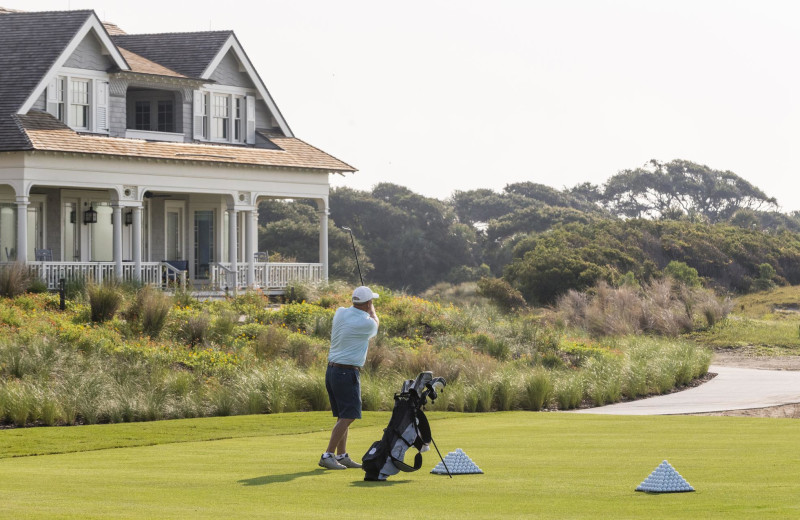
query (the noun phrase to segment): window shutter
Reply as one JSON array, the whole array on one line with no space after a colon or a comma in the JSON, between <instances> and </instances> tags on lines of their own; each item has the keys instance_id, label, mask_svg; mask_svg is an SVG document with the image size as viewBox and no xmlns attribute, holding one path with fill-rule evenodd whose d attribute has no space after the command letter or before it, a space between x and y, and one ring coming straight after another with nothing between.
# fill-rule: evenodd
<instances>
[{"instance_id":1,"label":"window shutter","mask_svg":"<svg viewBox=\"0 0 800 520\"><path fill-rule=\"evenodd\" d=\"M55 78L57 79L52 80L48 86L46 92L46 111L58 119L58 82L61 81L60 78Z\"/></svg>"},{"instance_id":2,"label":"window shutter","mask_svg":"<svg viewBox=\"0 0 800 520\"><path fill-rule=\"evenodd\" d=\"M204 93L198 90L194 90L193 109L193 135L194 139L204 140L206 138L204 130L205 97Z\"/></svg>"},{"instance_id":3,"label":"window shutter","mask_svg":"<svg viewBox=\"0 0 800 520\"><path fill-rule=\"evenodd\" d=\"M94 131L97 132L107 133L109 130L109 119L108 115L109 109L109 85L108 81L94 80L95 90L95 101L94 112L95 116L94 127Z\"/></svg>"},{"instance_id":4,"label":"window shutter","mask_svg":"<svg viewBox=\"0 0 800 520\"><path fill-rule=\"evenodd\" d=\"M255 115L255 96L246 96L246 140L247 144L255 144L255 139L256 120Z\"/></svg>"}]
</instances>

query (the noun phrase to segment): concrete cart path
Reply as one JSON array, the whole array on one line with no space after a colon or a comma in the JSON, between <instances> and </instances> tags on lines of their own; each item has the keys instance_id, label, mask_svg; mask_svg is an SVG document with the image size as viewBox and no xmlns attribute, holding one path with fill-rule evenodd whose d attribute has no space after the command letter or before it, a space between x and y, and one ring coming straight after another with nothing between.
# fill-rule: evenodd
<instances>
[{"instance_id":1,"label":"concrete cart path","mask_svg":"<svg viewBox=\"0 0 800 520\"><path fill-rule=\"evenodd\" d=\"M796 403L800 403L800 371L783 371L740 368L712 365L708 371L719 374L709 381L697 387L670 394L623 403L575 411L573 413L631 415L658 415L685 414L731 410L759 408Z\"/></svg>"}]
</instances>

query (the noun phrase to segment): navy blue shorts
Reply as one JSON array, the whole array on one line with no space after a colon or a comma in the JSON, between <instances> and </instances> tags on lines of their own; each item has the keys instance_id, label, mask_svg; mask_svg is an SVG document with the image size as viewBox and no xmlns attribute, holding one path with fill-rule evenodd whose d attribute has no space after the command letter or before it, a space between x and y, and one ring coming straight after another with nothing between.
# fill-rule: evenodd
<instances>
[{"instance_id":1,"label":"navy blue shorts","mask_svg":"<svg viewBox=\"0 0 800 520\"><path fill-rule=\"evenodd\" d=\"M358 370L351 368L347 368L328 366L325 381L333 416L345 419L361 419L362 406L360 382L360 374Z\"/></svg>"}]
</instances>

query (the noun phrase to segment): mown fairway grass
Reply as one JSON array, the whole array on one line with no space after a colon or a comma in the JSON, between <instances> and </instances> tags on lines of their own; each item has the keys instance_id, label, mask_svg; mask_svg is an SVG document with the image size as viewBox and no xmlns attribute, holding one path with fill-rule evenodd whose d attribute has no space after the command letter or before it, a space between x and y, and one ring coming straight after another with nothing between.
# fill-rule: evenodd
<instances>
[{"instance_id":1,"label":"mown fairway grass","mask_svg":"<svg viewBox=\"0 0 800 520\"><path fill-rule=\"evenodd\" d=\"M476 415L431 414L433 434L444 452L462 448L485 471L485 475L463 475L450 479L428 473L438 460L434 452L426 454L422 471L395 476L385 483L365 483L361 470L324 471L315 466L332 422L328 412L187 420L144 424L0 431L0 446L7 457L0 459L0 518L384 518L424 517L469 519L478 518L800 518L800 422L791 420L717 417L619 417L546 413L512 412ZM633 490L665 458L699 491L694 493L647 495ZM370 412L349 435L352 454L360 456L379 435L390 414ZM63 451L60 455L23 456L40 451ZM34 446L40 441L51 446L42 450ZM58 450L52 440L63 439Z\"/></svg>"}]
</instances>

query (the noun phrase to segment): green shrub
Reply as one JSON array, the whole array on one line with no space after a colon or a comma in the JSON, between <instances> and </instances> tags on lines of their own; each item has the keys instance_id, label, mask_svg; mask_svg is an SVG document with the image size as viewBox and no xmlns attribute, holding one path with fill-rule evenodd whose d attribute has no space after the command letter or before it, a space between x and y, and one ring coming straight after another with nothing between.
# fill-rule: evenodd
<instances>
[{"instance_id":1,"label":"green shrub","mask_svg":"<svg viewBox=\"0 0 800 520\"><path fill-rule=\"evenodd\" d=\"M482 278L477 282L478 288L478 294L489 299L491 301L507 312L525 307L526 303L521 293L510 285L506 280L497 278Z\"/></svg>"},{"instance_id":2,"label":"green shrub","mask_svg":"<svg viewBox=\"0 0 800 520\"><path fill-rule=\"evenodd\" d=\"M0 296L11 298L18 296L26 292L31 284L32 278L28 268L22 263L19 262L0 266Z\"/></svg>"},{"instance_id":3,"label":"green shrub","mask_svg":"<svg viewBox=\"0 0 800 520\"><path fill-rule=\"evenodd\" d=\"M772 289L776 286L774 279L777 275L776 269L766 262L759 265L759 276L753 281L752 290L755 291L766 291Z\"/></svg>"},{"instance_id":4,"label":"green shrub","mask_svg":"<svg viewBox=\"0 0 800 520\"><path fill-rule=\"evenodd\" d=\"M32 279L27 289L27 292L35 294L40 294L48 292L48 287L46 282L40 278L32 278Z\"/></svg>"},{"instance_id":5,"label":"green shrub","mask_svg":"<svg viewBox=\"0 0 800 520\"><path fill-rule=\"evenodd\" d=\"M700 278L697 270L689 266L683 262L672 260L664 269L664 274L678 282L690 287L699 287L701 284Z\"/></svg>"},{"instance_id":6,"label":"green shrub","mask_svg":"<svg viewBox=\"0 0 800 520\"><path fill-rule=\"evenodd\" d=\"M111 283L107 283L102 285L90 284L87 289L92 321L101 323L112 319L123 302L123 295L117 286Z\"/></svg>"},{"instance_id":7,"label":"green shrub","mask_svg":"<svg viewBox=\"0 0 800 520\"><path fill-rule=\"evenodd\" d=\"M65 285L64 283L65 298L69 300L77 300L86 298L87 288L87 282L86 278L80 275L79 275L65 279Z\"/></svg>"}]
</instances>

